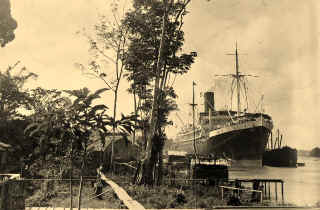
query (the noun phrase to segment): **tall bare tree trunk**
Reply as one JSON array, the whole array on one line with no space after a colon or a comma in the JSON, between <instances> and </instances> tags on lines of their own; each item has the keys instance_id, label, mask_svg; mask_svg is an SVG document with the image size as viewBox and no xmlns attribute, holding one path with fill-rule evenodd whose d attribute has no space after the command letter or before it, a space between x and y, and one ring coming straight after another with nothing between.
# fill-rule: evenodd
<instances>
[{"instance_id":1,"label":"tall bare tree trunk","mask_svg":"<svg viewBox=\"0 0 320 210\"><path fill-rule=\"evenodd\" d=\"M118 94L119 81L119 79L115 88L114 95L114 103L113 118L114 122L113 123L113 131L111 145L111 161L110 159L111 170L113 173L114 169L114 144L115 138L116 132L115 134L116 128L115 122L116 120L117 102Z\"/></svg>"},{"instance_id":2,"label":"tall bare tree trunk","mask_svg":"<svg viewBox=\"0 0 320 210\"><path fill-rule=\"evenodd\" d=\"M135 88L133 88L133 92L134 104L134 110L135 116L138 116L137 103L136 97ZM133 141L132 139L133 146L136 142L136 132L137 122L135 119L135 127L133 131Z\"/></svg>"}]
</instances>

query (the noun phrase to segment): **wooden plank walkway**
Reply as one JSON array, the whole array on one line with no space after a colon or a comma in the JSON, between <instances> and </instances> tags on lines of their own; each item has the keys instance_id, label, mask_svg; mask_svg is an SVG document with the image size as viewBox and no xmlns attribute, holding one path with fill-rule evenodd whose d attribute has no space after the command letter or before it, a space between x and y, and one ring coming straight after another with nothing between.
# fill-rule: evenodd
<instances>
[{"instance_id":1,"label":"wooden plank walkway","mask_svg":"<svg viewBox=\"0 0 320 210\"><path fill-rule=\"evenodd\" d=\"M134 200L128 195L126 191L114 182L106 177L103 173L99 171L99 169L96 171L101 175L101 179L103 179L108 184L109 184L114 191L117 195L119 199L123 201L123 202L127 207L128 209L137 210L145 210L145 209L140 203L135 200Z\"/></svg>"},{"instance_id":2,"label":"wooden plank walkway","mask_svg":"<svg viewBox=\"0 0 320 210\"><path fill-rule=\"evenodd\" d=\"M70 210L70 208L66 207L26 207L25 210ZM110 209L94 208L81 208L81 210L125 210L123 209ZM150 210L180 210L178 209L147 209ZM188 209L191 210L206 210L204 209ZM73 208L73 210L78 210L78 208ZM182 210L189 210L187 209L179 209Z\"/></svg>"},{"instance_id":3,"label":"wooden plank walkway","mask_svg":"<svg viewBox=\"0 0 320 210\"><path fill-rule=\"evenodd\" d=\"M212 209L216 209L233 210L238 210L249 209L253 210L270 209L277 210L277 209L281 210L285 209L302 210L308 210L306 209L315 210L320 210L320 208L314 207L303 207L285 206L281 207L277 206L213 206ZM58 207L26 207L25 210L70 210L70 208ZM112 209L92 208L81 208L81 210L124 210L122 209ZM198 208L196 209L147 209L150 210L206 210L204 209ZM78 208L73 208L73 210L78 210Z\"/></svg>"},{"instance_id":4,"label":"wooden plank walkway","mask_svg":"<svg viewBox=\"0 0 320 210\"><path fill-rule=\"evenodd\" d=\"M117 195L120 200L126 205L128 209L135 210L145 210L145 209L140 203L135 200L134 200L128 195L126 191L114 182L108 178L101 172L98 169L97 171L101 177L114 191ZM25 210L70 210L70 208L68 207L26 207ZM112 209L94 208L82 208L80 209L87 210L110 210ZM78 210L78 208L73 208L73 210ZM113 209L111 210L115 210L117 209Z\"/></svg>"},{"instance_id":5,"label":"wooden plank walkway","mask_svg":"<svg viewBox=\"0 0 320 210\"><path fill-rule=\"evenodd\" d=\"M234 210L238 210L249 209L253 210L270 209L277 210L277 209L281 210L285 209L304 210L308 209L313 210L319 210L320 208L306 207L272 207L264 206L260 207L252 206L220 206L218 207L214 207L211 209L215 209ZM57 208L49 207L26 207L25 210L70 210L70 208L66 208L60 207L61 208L55 207ZM122 209L110 209L90 208L80 208L83 210L124 210ZM204 209L199 208L197 209L147 209L150 210L206 210ZM78 210L78 208L73 208L73 210Z\"/></svg>"},{"instance_id":6,"label":"wooden plank walkway","mask_svg":"<svg viewBox=\"0 0 320 210\"><path fill-rule=\"evenodd\" d=\"M70 210L70 208L68 207L26 207L25 210ZM120 209L110 209L94 208L81 208L81 210L120 210ZM78 208L73 208L73 210L78 210ZM122 208L121 210L124 210Z\"/></svg>"}]
</instances>

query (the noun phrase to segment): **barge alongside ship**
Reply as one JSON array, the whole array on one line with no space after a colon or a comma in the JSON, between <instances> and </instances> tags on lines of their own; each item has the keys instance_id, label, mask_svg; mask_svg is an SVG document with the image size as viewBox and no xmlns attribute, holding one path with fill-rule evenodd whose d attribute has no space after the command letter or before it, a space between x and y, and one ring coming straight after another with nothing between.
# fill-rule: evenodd
<instances>
[{"instance_id":1,"label":"barge alongside ship","mask_svg":"<svg viewBox=\"0 0 320 210\"><path fill-rule=\"evenodd\" d=\"M282 140L283 136L278 129L277 132L277 136L275 141L273 143L272 133L271 133L267 147L267 148L263 155L263 159L262 164L267 166L278 167L296 167L298 166L297 159L298 154L297 150L288 146L282 146ZM299 166L303 166L303 164L301 165Z\"/></svg>"}]
</instances>

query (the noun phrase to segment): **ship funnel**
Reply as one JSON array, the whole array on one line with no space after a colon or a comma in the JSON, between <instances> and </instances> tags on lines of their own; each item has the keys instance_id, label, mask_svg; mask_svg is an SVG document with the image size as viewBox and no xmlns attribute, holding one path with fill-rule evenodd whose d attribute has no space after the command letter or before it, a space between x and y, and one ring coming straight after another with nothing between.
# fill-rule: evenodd
<instances>
[{"instance_id":1,"label":"ship funnel","mask_svg":"<svg viewBox=\"0 0 320 210\"><path fill-rule=\"evenodd\" d=\"M214 96L214 92L205 92L204 95L204 111L205 113L209 113L209 109L213 112L215 109Z\"/></svg>"}]
</instances>

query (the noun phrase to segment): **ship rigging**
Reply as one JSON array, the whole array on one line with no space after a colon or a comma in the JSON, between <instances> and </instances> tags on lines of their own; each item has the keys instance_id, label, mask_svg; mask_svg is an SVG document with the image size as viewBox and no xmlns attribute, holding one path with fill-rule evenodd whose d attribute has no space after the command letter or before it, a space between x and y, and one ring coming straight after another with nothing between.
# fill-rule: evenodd
<instances>
[{"instance_id":1,"label":"ship rigging","mask_svg":"<svg viewBox=\"0 0 320 210\"><path fill-rule=\"evenodd\" d=\"M245 101L246 99L246 107L244 110L245 113L247 109L248 110L249 105L248 104L248 100L247 91L248 89L244 78L247 77L259 77L254 75L248 74L242 74L239 70L239 56L237 44L236 42L236 46L235 53L229 53L226 55L234 55L235 57L235 65L236 73L234 74L214 75L217 77L232 77L233 79L231 83L231 108L230 108L232 111L232 106L233 92L236 87L237 99L237 116L240 116L241 110L241 85L243 86Z\"/></svg>"}]
</instances>

